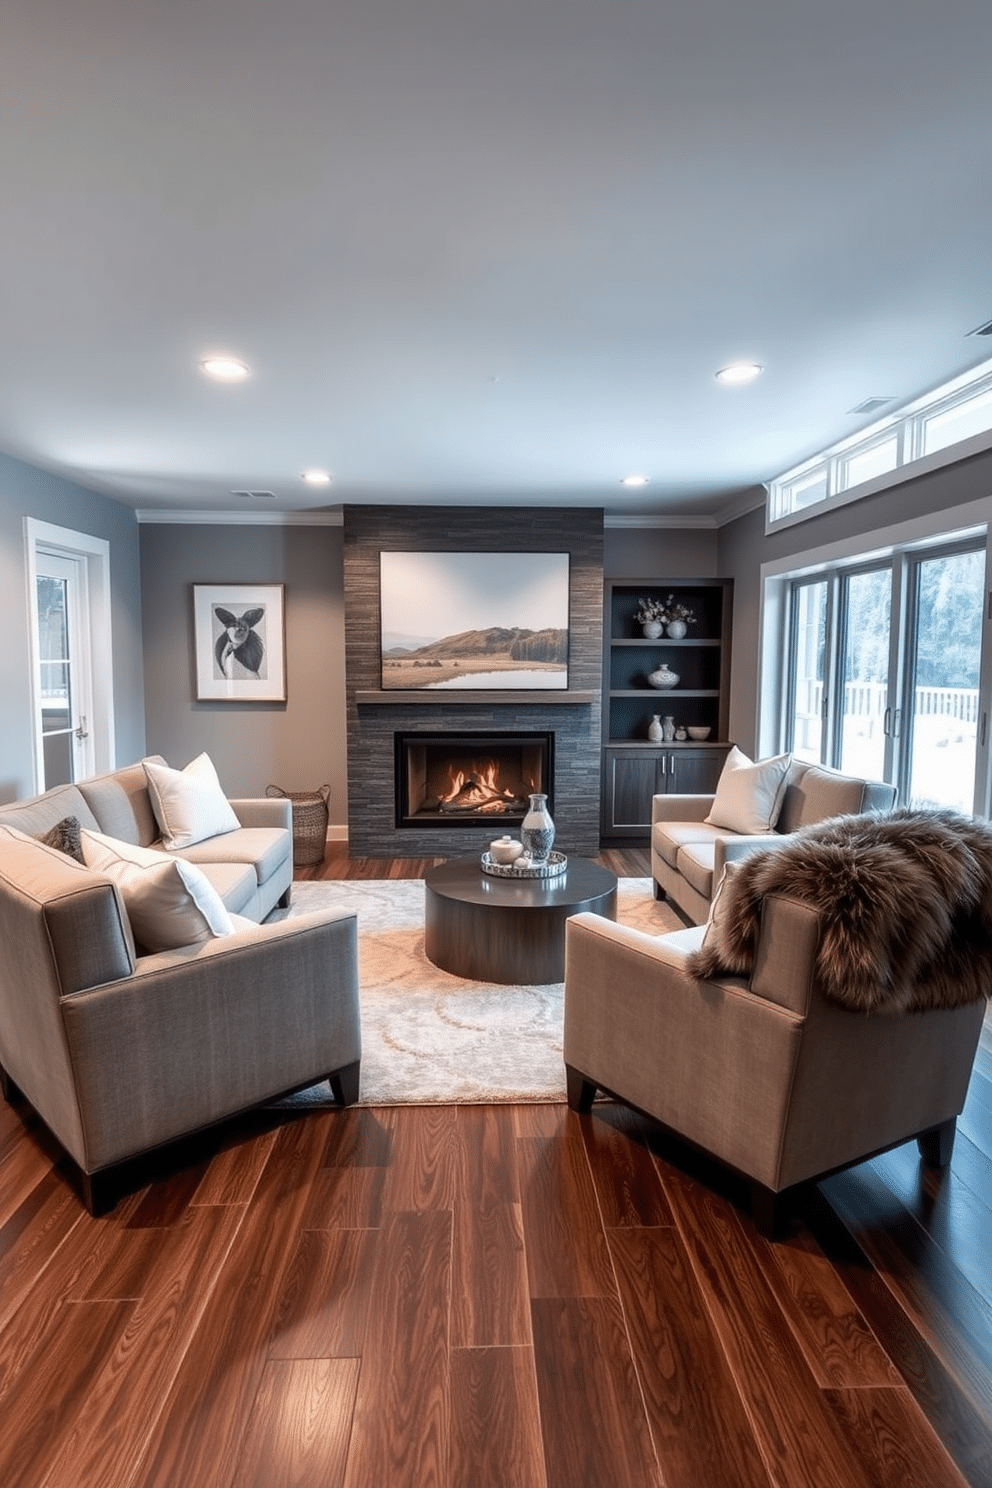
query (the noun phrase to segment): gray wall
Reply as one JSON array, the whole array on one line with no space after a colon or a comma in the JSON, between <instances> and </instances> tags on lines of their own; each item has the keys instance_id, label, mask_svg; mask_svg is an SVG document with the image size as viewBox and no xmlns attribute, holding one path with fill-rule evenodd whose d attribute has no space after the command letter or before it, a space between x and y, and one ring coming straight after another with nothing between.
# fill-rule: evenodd
<instances>
[{"instance_id":1,"label":"gray wall","mask_svg":"<svg viewBox=\"0 0 992 1488\"><path fill-rule=\"evenodd\" d=\"M746 752L753 753L757 727L757 693L761 565L863 535L867 552L871 546L871 534L925 515L980 500L992 495L992 452L987 452L766 536L764 505L720 529L717 548L719 573L735 579L733 656L729 734Z\"/></svg>"},{"instance_id":2,"label":"gray wall","mask_svg":"<svg viewBox=\"0 0 992 1488\"><path fill-rule=\"evenodd\" d=\"M606 578L664 578L723 577L718 568L718 534L715 529L611 528L607 520L604 541L604 573Z\"/></svg>"},{"instance_id":3,"label":"gray wall","mask_svg":"<svg viewBox=\"0 0 992 1488\"><path fill-rule=\"evenodd\" d=\"M0 633L4 639L0 651L0 803L20 798L33 793L32 711L28 629L27 560L24 526L25 516L109 541L112 596L113 693L115 701L116 758L121 764L140 758L145 751L140 582L137 522L133 511L114 501L0 454Z\"/></svg>"},{"instance_id":4,"label":"gray wall","mask_svg":"<svg viewBox=\"0 0 992 1488\"><path fill-rule=\"evenodd\" d=\"M142 605L144 621L147 749L180 768L204 749L210 754L224 788L232 795L261 795L270 782L289 790L309 789L327 783L332 787L329 808L332 826L347 821L342 528L327 526L265 526L143 524L140 530ZM282 583L285 587L287 703L233 703L196 700L192 616L193 583Z\"/></svg>"}]
</instances>

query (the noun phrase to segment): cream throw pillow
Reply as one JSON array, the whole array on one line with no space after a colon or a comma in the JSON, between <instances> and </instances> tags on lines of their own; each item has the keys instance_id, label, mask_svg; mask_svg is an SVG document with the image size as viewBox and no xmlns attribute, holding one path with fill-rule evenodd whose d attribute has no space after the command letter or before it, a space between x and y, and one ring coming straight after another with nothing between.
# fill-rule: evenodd
<instances>
[{"instance_id":1,"label":"cream throw pillow","mask_svg":"<svg viewBox=\"0 0 992 1488\"><path fill-rule=\"evenodd\" d=\"M708 824L747 835L767 833L772 831L780 811L792 757L788 753L755 764L734 745L727 757L717 785L713 806L705 820Z\"/></svg>"},{"instance_id":2,"label":"cream throw pillow","mask_svg":"<svg viewBox=\"0 0 992 1488\"><path fill-rule=\"evenodd\" d=\"M730 912L728 886L740 866L740 861L731 861L726 863L711 903L700 950L717 955L722 951L725 941Z\"/></svg>"},{"instance_id":3,"label":"cream throw pillow","mask_svg":"<svg viewBox=\"0 0 992 1488\"><path fill-rule=\"evenodd\" d=\"M204 752L180 771L147 759L143 763L153 810L161 832L164 846L171 851L176 851L212 837L238 829L240 824L221 787L214 767L208 755Z\"/></svg>"},{"instance_id":4,"label":"cream throw pillow","mask_svg":"<svg viewBox=\"0 0 992 1488\"><path fill-rule=\"evenodd\" d=\"M148 953L190 945L235 933L231 918L221 898L199 867L162 852L125 843L84 828L80 835L85 864L116 883L123 899L135 940Z\"/></svg>"}]
</instances>

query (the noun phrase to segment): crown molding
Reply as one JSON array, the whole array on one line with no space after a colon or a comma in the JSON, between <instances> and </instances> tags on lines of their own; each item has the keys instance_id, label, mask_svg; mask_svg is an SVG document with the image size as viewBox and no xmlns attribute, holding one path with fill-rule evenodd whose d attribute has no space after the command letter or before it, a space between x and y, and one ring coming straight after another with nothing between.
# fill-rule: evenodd
<instances>
[{"instance_id":1,"label":"crown molding","mask_svg":"<svg viewBox=\"0 0 992 1488\"><path fill-rule=\"evenodd\" d=\"M214 511L166 509L162 510L139 510L135 514L139 524L263 526L343 526L343 514L341 510L287 511Z\"/></svg>"},{"instance_id":2,"label":"crown molding","mask_svg":"<svg viewBox=\"0 0 992 1488\"><path fill-rule=\"evenodd\" d=\"M716 518L711 515L664 516L648 514L642 515L614 513L607 512L604 517L604 527L608 529L668 529L683 530L690 529L713 530L718 526Z\"/></svg>"},{"instance_id":3,"label":"crown molding","mask_svg":"<svg viewBox=\"0 0 992 1488\"><path fill-rule=\"evenodd\" d=\"M768 493L763 485L744 492L716 512L714 522L717 528L757 510L765 509Z\"/></svg>"}]
</instances>

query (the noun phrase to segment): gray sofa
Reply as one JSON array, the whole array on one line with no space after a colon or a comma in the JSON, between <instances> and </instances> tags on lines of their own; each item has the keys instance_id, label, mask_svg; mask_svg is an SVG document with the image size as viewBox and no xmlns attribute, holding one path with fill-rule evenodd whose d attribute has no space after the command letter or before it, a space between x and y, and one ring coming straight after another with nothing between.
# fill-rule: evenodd
<instances>
[{"instance_id":1,"label":"gray sofa","mask_svg":"<svg viewBox=\"0 0 992 1488\"><path fill-rule=\"evenodd\" d=\"M784 836L834 816L889 810L895 805L895 786L859 778L793 759L789 765L779 810L772 833L747 836L705 822L715 802L713 795L657 795L653 798L651 864L656 898L669 898L694 925L706 921L714 892L727 861L741 859L757 848L766 849Z\"/></svg>"},{"instance_id":2,"label":"gray sofa","mask_svg":"<svg viewBox=\"0 0 992 1488\"><path fill-rule=\"evenodd\" d=\"M0 810L0 1089L9 1101L25 1096L73 1160L70 1175L93 1214L110 1206L119 1191L121 1163L270 1098L329 1078L336 1098L345 1105L358 1097L361 1048L357 962L357 927L354 915L327 910L263 925L256 922L290 893L292 850L288 800L233 802L243 827L176 855L196 860L230 909L233 932L149 954L136 947L119 884L35 838L69 814L110 835L148 845L155 830L140 765L107 775Z\"/></svg>"},{"instance_id":3,"label":"gray sofa","mask_svg":"<svg viewBox=\"0 0 992 1488\"><path fill-rule=\"evenodd\" d=\"M240 829L185 848L179 856L200 866L231 913L260 922L278 905L288 906L293 874L292 816L289 799L232 799L231 804L241 824ZM160 836L142 764L138 763L71 785L58 786L39 796L0 807L0 823L12 826L32 837L40 837L65 817L77 817L81 826L142 848L159 845ZM164 764L161 756L149 756L155 763Z\"/></svg>"}]
</instances>

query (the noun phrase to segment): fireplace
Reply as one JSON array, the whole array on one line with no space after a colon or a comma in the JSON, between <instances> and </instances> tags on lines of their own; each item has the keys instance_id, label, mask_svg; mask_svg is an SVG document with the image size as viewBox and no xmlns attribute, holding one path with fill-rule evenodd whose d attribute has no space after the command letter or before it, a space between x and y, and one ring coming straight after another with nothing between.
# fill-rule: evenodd
<instances>
[{"instance_id":1,"label":"fireplace","mask_svg":"<svg viewBox=\"0 0 992 1488\"><path fill-rule=\"evenodd\" d=\"M489 825L503 829L520 824L528 806L528 796L536 791L547 794L553 811L553 732L433 732L395 733L395 784L396 826L401 828L427 825L454 829Z\"/></svg>"}]
</instances>

